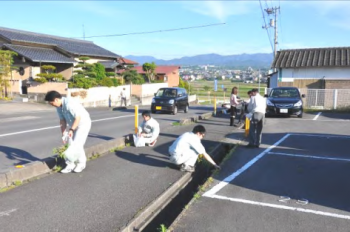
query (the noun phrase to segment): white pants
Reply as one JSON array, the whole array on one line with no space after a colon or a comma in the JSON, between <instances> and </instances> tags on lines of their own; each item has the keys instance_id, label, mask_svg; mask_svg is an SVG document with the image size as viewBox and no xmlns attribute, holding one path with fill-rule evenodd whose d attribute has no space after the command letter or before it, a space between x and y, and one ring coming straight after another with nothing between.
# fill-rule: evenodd
<instances>
[{"instance_id":1,"label":"white pants","mask_svg":"<svg viewBox=\"0 0 350 232\"><path fill-rule=\"evenodd\" d=\"M198 155L194 150L190 149L181 154L171 154L170 161L175 164L177 165L184 164L188 166L194 166L197 160L198 156Z\"/></svg>"},{"instance_id":2,"label":"white pants","mask_svg":"<svg viewBox=\"0 0 350 232\"><path fill-rule=\"evenodd\" d=\"M74 132L73 139L74 147L75 145L78 150L78 155L76 160L71 160L70 162L67 158L66 161L66 165L73 164L76 162L82 164L86 164L87 159L86 156L84 148L85 143L87 139L89 132L91 128L91 122L90 124L86 124L79 126L77 130Z\"/></svg>"}]
</instances>

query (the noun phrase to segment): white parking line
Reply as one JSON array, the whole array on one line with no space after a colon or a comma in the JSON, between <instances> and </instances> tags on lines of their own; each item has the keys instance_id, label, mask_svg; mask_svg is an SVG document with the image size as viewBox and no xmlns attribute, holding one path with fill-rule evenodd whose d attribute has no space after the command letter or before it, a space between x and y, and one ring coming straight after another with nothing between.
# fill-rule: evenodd
<instances>
[{"instance_id":1,"label":"white parking line","mask_svg":"<svg viewBox=\"0 0 350 232\"><path fill-rule=\"evenodd\" d=\"M205 193L204 192L203 196L210 197L214 195L228 184L238 176L246 170L260 159L269 152L269 151L277 146L287 138L288 138L290 134L287 134L279 140L274 144L265 150L238 170L227 177L222 181L211 189Z\"/></svg>"},{"instance_id":2,"label":"white parking line","mask_svg":"<svg viewBox=\"0 0 350 232\"><path fill-rule=\"evenodd\" d=\"M341 161L345 161L350 162L350 159L338 158L326 157L316 156L306 155L296 154L292 154L276 152L268 152L268 154L277 155L285 156L298 157L306 158L319 159L328 160Z\"/></svg>"},{"instance_id":3,"label":"white parking line","mask_svg":"<svg viewBox=\"0 0 350 232\"><path fill-rule=\"evenodd\" d=\"M292 136L302 136L315 137L328 138L349 139L350 139L350 136L346 135L338 135L322 134L304 134L294 133L289 134Z\"/></svg>"},{"instance_id":4,"label":"white parking line","mask_svg":"<svg viewBox=\"0 0 350 232\"><path fill-rule=\"evenodd\" d=\"M317 120L317 119L321 114L323 112L319 112L313 119L313 120Z\"/></svg>"},{"instance_id":5,"label":"white parking line","mask_svg":"<svg viewBox=\"0 0 350 232\"><path fill-rule=\"evenodd\" d=\"M266 207L281 209L296 211L313 214L331 217L337 218L350 220L350 216L349 215L345 215L332 213L321 211L312 210L303 208L292 207L283 205L280 205L267 203L252 201L243 199L235 198L231 198L223 196L217 195L213 195L209 197L211 198L225 200L247 204L256 205Z\"/></svg>"},{"instance_id":6,"label":"white parking line","mask_svg":"<svg viewBox=\"0 0 350 232\"><path fill-rule=\"evenodd\" d=\"M16 132L4 134L1 134L0 137L4 137L9 136L21 134L34 132L39 131L51 129L55 128L59 128L61 126L50 126L52 127L47 127L35 129L23 131ZM128 117L134 117L135 115L133 114L131 115L127 115L115 117L100 119L92 120L92 122L96 122L110 120L121 118Z\"/></svg>"}]
</instances>

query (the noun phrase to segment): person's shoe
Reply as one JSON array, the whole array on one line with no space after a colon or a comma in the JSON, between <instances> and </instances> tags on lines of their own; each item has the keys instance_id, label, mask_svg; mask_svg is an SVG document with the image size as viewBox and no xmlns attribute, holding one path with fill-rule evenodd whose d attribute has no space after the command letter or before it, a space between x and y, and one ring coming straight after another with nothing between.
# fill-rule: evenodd
<instances>
[{"instance_id":1,"label":"person's shoe","mask_svg":"<svg viewBox=\"0 0 350 232\"><path fill-rule=\"evenodd\" d=\"M185 172L194 172L195 170L195 168L193 166L182 164L180 168L180 171Z\"/></svg>"},{"instance_id":2,"label":"person's shoe","mask_svg":"<svg viewBox=\"0 0 350 232\"><path fill-rule=\"evenodd\" d=\"M75 173L79 173L83 171L85 169L86 165L87 164L83 164L79 163L76 165L76 168L74 170Z\"/></svg>"},{"instance_id":3,"label":"person's shoe","mask_svg":"<svg viewBox=\"0 0 350 232\"><path fill-rule=\"evenodd\" d=\"M65 168L60 171L60 172L64 174L72 172L75 167L75 165L73 164L68 164Z\"/></svg>"},{"instance_id":4,"label":"person's shoe","mask_svg":"<svg viewBox=\"0 0 350 232\"><path fill-rule=\"evenodd\" d=\"M255 148L256 146L252 144L249 144L244 147L248 148Z\"/></svg>"},{"instance_id":5,"label":"person's shoe","mask_svg":"<svg viewBox=\"0 0 350 232\"><path fill-rule=\"evenodd\" d=\"M156 144L157 140L158 139L154 140L151 144L150 142L149 146L152 147Z\"/></svg>"}]
</instances>

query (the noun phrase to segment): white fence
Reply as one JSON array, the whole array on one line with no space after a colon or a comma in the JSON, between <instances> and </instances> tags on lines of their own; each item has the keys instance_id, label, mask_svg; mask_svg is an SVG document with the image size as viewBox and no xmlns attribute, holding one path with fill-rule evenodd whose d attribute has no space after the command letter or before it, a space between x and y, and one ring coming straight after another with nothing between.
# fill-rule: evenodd
<instances>
[{"instance_id":1,"label":"white fence","mask_svg":"<svg viewBox=\"0 0 350 232\"><path fill-rule=\"evenodd\" d=\"M305 98L303 99L305 108L329 109L336 109L350 107L350 89L299 89L299 90L301 94L305 94ZM271 89L267 89L265 93L269 93Z\"/></svg>"}]
</instances>

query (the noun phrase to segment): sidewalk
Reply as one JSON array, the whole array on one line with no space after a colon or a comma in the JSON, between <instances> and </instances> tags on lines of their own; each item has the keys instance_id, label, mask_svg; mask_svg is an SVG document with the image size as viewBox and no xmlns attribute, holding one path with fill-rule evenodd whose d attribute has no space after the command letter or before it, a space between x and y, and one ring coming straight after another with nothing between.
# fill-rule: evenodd
<instances>
[{"instance_id":1,"label":"sidewalk","mask_svg":"<svg viewBox=\"0 0 350 232\"><path fill-rule=\"evenodd\" d=\"M148 205L185 174L169 163L167 155L168 148L175 139L184 132L191 131L195 124L185 126L175 126L166 131L161 131L160 137L155 147L147 147L143 148L127 147L123 149L88 162L86 170L81 173L62 174L58 173L50 175L23 185L9 191L0 194L0 204L1 208L0 219L0 231L12 232L33 231L39 232L44 231L117 231L124 227ZM204 125L207 130L206 137L203 143L208 151L212 150L225 136L237 128L227 126L229 123L227 118L213 117L206 120L201 120L200 124Z\"/></svg>"}]
</instances>

